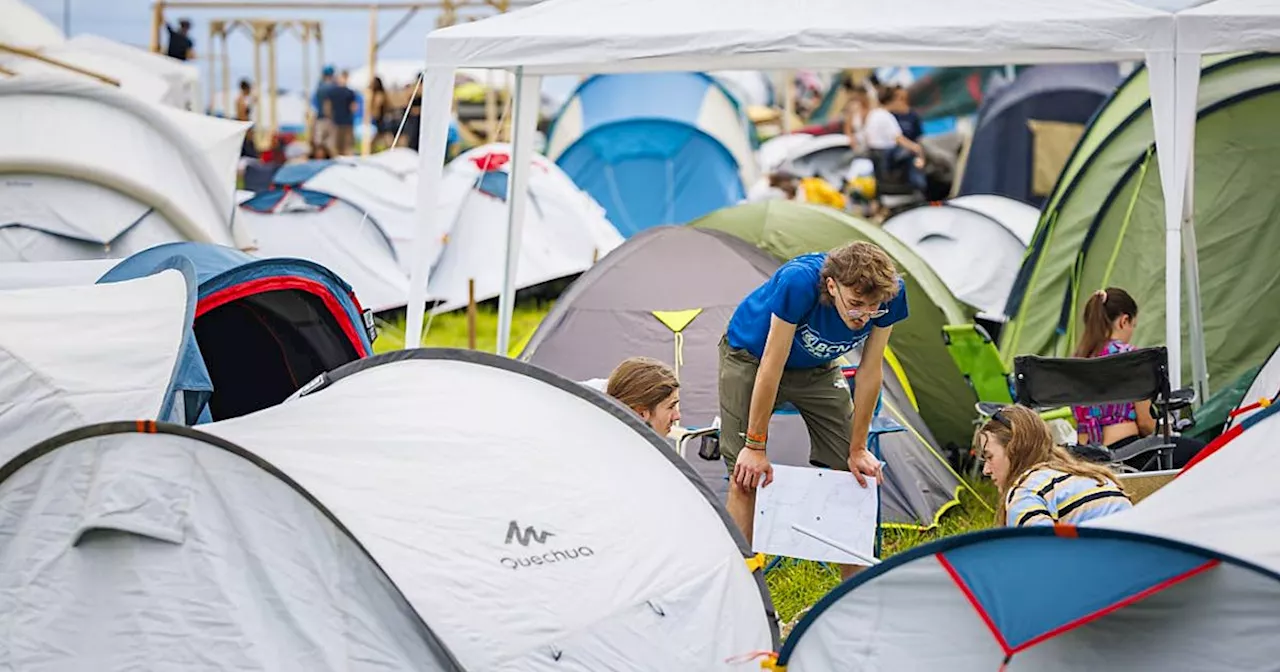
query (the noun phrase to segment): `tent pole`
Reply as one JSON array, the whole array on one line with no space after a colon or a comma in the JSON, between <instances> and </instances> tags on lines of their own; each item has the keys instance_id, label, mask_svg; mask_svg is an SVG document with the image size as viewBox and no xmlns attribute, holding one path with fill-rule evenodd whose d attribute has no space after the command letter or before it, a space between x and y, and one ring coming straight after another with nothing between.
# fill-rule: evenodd
<instances>
[{"instance_id":1,"label":"tent pole","mask_svg":"<svg viewBox=\"0 0 1280 672\"><path fill-rule=\"evenodd\" d=\"M477 307L475 297L475 282L474 278L468 278L468 302L466 311L468 339L468 349L476 351L477 345L476 323L477 319Z\"/></svg>"},{"instance_id":2,"label":"tent pole","mask_svg":"<svg viewBox=\"0 0 1280 672\"><path fill-rule=\"evenodd\" d=\"M508 356L511 326L515 295L515 283L528 193L527 188L532 155L532 144L538 114L541 77L525 75L523 67L516 69L514 123L508 198L509 217L505 247L505 262L502 291L500 295L497 352L499 356Z\"/></svg>"},{"instance_id":3,"label":"tent pole","mask_svg":"<svg viewBox=\"0 0 1280 672\"><path fill-rule=\"evenodd\" d=\"M1211 392L1208 373L1198 267L1198 253L1196 235L1194 228L1194 198L1195 172L1194 158L1188 165L1188 184L1184 200L1182 238L1183 253L1186 266L1184 270L1186 290L1191 350L1193 383L1197 393L1197 407L1207 399Z\"/></svg>"}]
</instances>

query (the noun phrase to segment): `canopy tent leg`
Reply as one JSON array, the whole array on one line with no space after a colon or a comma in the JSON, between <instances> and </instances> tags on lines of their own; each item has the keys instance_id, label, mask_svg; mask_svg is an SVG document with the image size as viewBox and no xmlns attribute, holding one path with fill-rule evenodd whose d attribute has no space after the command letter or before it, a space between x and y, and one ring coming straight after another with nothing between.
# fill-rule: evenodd
<instances>
[{"instance_id":1,"label":"canopy tent leg","mask_svg":"<svg viewBox=\"0 0 1280 672\"><path fill-rule=\"evenodd\" d=\"M418 228L414 240L404 343L406 350L420 346L425 310L429 261L426 257L430 248L428 237L436 228L436 220L442 215L437 207L439 188L442 181L451 105L454 71L452 67L426 69L423 74L423 92L420 122L419 181L416 206Z\"/></svg>"},{"instance_id":2,"label":"canopy tent leg","mask_svg":"<svg viewBox=\"0 0 1280 672\"><path fill-rule=\"evenodd\" d=\"M1180 56L1175 52L1149 53L1146 58L1150 74L1151 104L1163 193L1166 228L1165 250L1166 254L1165 278L1166 284L1166 345L1169 355L1169 374L1171 387L1178 390L1182 383L1181 303L1182 257L1182 227L1193 142L1199 72L1199 58L1195 55ZM1195 333L1193 324L1192 342L1204 336Z\"/></svg>"},{"instance_id":3,"label":"canopy tent leg","mask_svg":"<svg viewBox=\"0 0 1280 672\"><path fill-rule=\"evenodd\" d=\"M1188 303L1190 340L1193 382L1197 396L1196 407L1203 403L1211 394L1207 364L1207 358L1198 266L1198 255L1196 235L1194 228L1194 194L1195 176L1194 159L1188 167L1188 186L1186 190L1182 234L1183 255L1185 260L1184 278Z\"/></svg>"},{"instance_id":4,"label":"canopy tent leg","mask_svg":"<svg viewBox=\"0 0 1280 672\"><path fill-rule=\"evenodd\" d=\"M502 291L499 300L499 314L496 354L508 357L512 317L515 299L515 284L528 192L528 176L531 166L533 137L535 132L540 100L541 76L525 75L522 67L516 69L516 82L512 154L509 179L508 206L509 217L505 247L505 262Z\"/></svg>"}]
</instances>

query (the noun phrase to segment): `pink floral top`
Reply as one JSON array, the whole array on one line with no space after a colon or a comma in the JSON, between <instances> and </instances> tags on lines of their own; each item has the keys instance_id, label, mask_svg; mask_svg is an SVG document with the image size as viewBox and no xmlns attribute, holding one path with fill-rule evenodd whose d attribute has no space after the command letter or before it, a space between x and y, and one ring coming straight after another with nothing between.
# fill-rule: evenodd
<instances>
[{"instance_id":1,"label":"pink floral top","mask_svg":"<svg viewBox=\"0 0 1280 672\"><path fill-rule=\"evenodd\" d=\"M1133 403L1114 404L1082 407L1078 406L1073 408L1078 433L1087 437L1089 443L1102 445L1103 427L1136 421L1136 411ZM1104 357L1134 350L1134 346L1119 340L1111 340L1093 357Z\"/></svg>"}]
</instances>

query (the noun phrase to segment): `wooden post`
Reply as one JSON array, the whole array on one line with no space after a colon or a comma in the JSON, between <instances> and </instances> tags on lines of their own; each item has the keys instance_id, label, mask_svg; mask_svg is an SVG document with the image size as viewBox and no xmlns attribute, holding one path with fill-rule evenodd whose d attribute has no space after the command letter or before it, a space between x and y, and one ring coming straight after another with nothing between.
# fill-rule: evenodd
<instances>
[{"instance_id":1,"label":"wooden post","mask_svg":"<svg viewBox=\"0 0 1280 672\"><path fill-rule=\"evenodd\" d=\"M229 56L227 46L228 33L225 26L220 38L221 44L220 54L221 66L221 78L223 103L223 107L230 115L231 105L231 83L229 61Z\"/></svg>"},{"instance_id":2,"label":"wooden post","mask_svg":"<svg viewBox=\"0 0 1280 672\"><path fill-rule=\"evenodd\" d=\"M259 151L265 149L263 142L263 116L261 94L263 90L263 80L261 52L261 32L259 23L255 22L251 25L254 56L254 84L260 93L258 103L254 108L253 114L255 145Z\"/></svg>"},{"instance_id":3,"label":"wooden post","mask_svg":"<svg viewBox=\"0 0 1280 672\"><path fill-rule=\"evenodd\" d=\"M361 152L363 156L368 156L371 152L374 134L372 114L373 82L377 75L378 37L377 25L378 9L376 5L370 5L369 14L369 39L368 52L369 74L365 89L363 112L363 134Z\"/></svg>"},{"instance_id":4,"label":"wooden post","mask_svg":"<svg viewBox=\"0 0 1280 672\"><path fill-rule=\"evenodd\" d=\"M209 35L208 45L207 60L208 96L207 96L209 111L211 114L216 95L215 88L217 66L218 62L216 56L216 39L218 22L212 21L209 24L208 37ZM224 116L228 118L232 116L229 110L224 109Z\"/></svg>"},{"instance_id":5,"label":"wooden post","mask_svg":"<svg viewBox=\"0 0 1280 672\"><path fill-rule=\"evenodd\" d=\"M273 147L275 143L275 138L279 131L278 108L277 62L276 41L278 35L277 24L273 21L265 26L266 32L265 36L268 50L268 82L270 133L270 139Z\"/></svg>"},{"instance_id":6,"label":"wooden post","mask_svg":"<svg viewBox=\"0 0 1280 672\"><path fill-rule=\"evenodd\" d=\"M796 114L796 97L795 70L785 70L784 75L783 100L783 107L781 129L783 134L788 134L793 132L792 121Z\"/></svg>"},{"instance_id":7,"label":"wooden post","mask_svg":"<svg viewBox=\"0 0 1280 672\"><path fill-rule=\"evenodd\" d=\"M311 91L312 81L310 60L312 31L310 22L303 21L300 27L302 47L302 86L301 90L304 100L309 102L311 97Z\"/></svg>"},{"instance_id":8,"label":"wooden post","mask_svg":"<svg viewBox=\"0 0 1280 672\"><path fill-rule=\"evenodd\" d=\"M152 20L150 50L154 53L161 53L161 30L164 24L164 0L154 0L152 8Z\"/></svg>"},{"instance_id":9,"label":"wooden post","mask_svg":"<svg viewBox=\"0 0 1280 672\"><path fill-rule=\"evenodd\" d=\"M472 350L476 350L477 344L476 326L477 318L477 306L475 298L475 282L474 278L468 278L468 285L467 325L468 335L468 348Z\"/></svg>"},{"instance_id":10,"label":"wooden post","mask_svg":"<svg viewBox=\"0 0 1280 672\"><path fill-rule=\"evenodd\" d=\"M592 263L593 265L598 262L598 255L599 249L597 248L593 248Z\"/></svg>"}]
</instances>

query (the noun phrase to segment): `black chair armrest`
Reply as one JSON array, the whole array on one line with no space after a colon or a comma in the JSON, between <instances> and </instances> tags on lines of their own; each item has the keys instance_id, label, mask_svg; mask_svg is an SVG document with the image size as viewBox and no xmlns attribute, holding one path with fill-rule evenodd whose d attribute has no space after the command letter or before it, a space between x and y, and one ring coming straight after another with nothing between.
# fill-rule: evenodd
<instances>
[{"instance_id":1,"label":"black chair armrest","mask_svg":"<svg viewBox=\"0 0 1280 672\"><path fill-rule=\"evenodd\" d=\"M1171 392L1169 398L1166 402L1159 404L1167 413L1172 413L1190 407L1195 401L1197 397L1196 392L1193 388L1182 388Z\"/></svg>"},{"instance_id":2,"label":"black chair armrest","mask_svg":"<svg viewBox=\"0 0 1280 672\"><path fill-rule=\"evenodd\" d=\"M1105 464L1114 461L1111 451L1102 446L1094 444L1074 444L1067 447L1068 451L1075 456L1086 461Z\"/></svg>"},{"instance_id":3,"label":"black chair armrest","mask_svg":"<svg viewBox=\"0 0 1280 672\"><path fill-rule=\"evenodd\" d=\"M1125 462L1148 453L1174 449L1173 444L1165 442L1164 438L1158 434L1145 437L1132 442L1120 448L1111 450L1111 459L1116 462Z\"/></svg>"}]
</instances>

